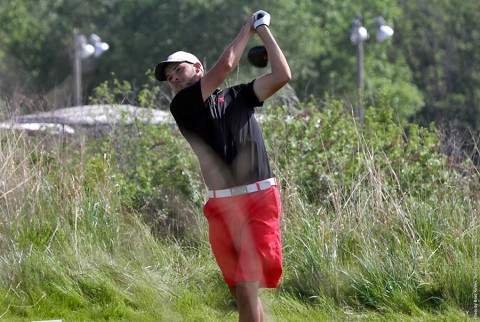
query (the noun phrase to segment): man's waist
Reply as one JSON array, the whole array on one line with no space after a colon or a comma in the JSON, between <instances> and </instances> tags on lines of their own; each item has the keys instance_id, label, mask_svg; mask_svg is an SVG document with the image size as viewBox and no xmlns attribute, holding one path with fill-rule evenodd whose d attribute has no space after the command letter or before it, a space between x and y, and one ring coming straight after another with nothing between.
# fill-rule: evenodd
<instances>
[{"instance_id":1,"label":"man's waist","mask_svg":"<svg viewBox=\"0 0 480 322\"><path fill-rule=\"evenodd\" d=\"M251 184L241 185L229 188L216 190L208 190L208 198L220 198L236 196L247 194L269 189L272 186L277 186L276 178L267 178L269 179L262 180Z\"/></svg>"}]
</instances>

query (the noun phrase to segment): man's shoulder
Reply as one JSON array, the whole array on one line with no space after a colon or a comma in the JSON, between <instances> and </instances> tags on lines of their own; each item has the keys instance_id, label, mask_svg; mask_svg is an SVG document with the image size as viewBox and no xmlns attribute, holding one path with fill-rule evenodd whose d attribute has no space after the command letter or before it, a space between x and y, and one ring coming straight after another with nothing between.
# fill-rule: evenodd
<instances>
[{"instance_id":1,"label":"man's shoulder","mask_svg":"<svg viewBox=\"0 0 480 322\"><path fill-rule=\"evenodd\" d=\"M254 92L253 83L254 85L255 80L248 83L241 83L224 89L219 92L219 96L227 97L229 96L233 99L237 100L239 99L250 107L254 107L263 105L259 101Z\"/></svg>"},{"instance_id":2,"label":"man's shoulder","mask_svg":"<svg viewBox=\"0 0 480 322\"><path fill-rule=\"evenodd\" d=\"M254 80L253 81L246 83L240 83L227 88L226 89L234 90L245 89L252 88L253 90L253 86Z\"/></svg>"},{"instance_id":3,"label":"man's shoulder","mask_svg":"<svg viewBox=\"0 0 480 322\"><path fill-rule=\"evenodd\" d=\"M250 83L241 83L221 89L216 91L213 95L223 96L227 95L231 95L236 96L240 94L244 95L253 92L253 81Z\"/></svg>"},{"instance_id":4,"label":"man's shoulder","mask_svg":"<svg viewBox=\"0 0 480 322\"><path fill-rule=\"evenodd\" d=\"M182 106L196 104L199 100L201 103L202 99L201 90L200 86L200 82L198 82L194 84L184 89L183 89L176 94L172 100L170 105L170 109L174 109L179 106Z\"/></svg>"}]
</instances>

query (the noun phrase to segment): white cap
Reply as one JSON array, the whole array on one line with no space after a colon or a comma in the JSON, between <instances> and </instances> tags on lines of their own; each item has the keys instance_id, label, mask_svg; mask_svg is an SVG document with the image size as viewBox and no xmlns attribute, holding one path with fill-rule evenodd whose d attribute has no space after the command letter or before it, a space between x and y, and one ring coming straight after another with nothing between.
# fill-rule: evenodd
<instances>
[{"instance_id":1,"label":"white cap","mask_svg":"<svg viewBox=\"0 0 480 322\"><path fill-rule=\"evenodd\" d=\"M178 51L170 55L163 61L158 64L157 65L155 69L155 76L157 80L162 81L166 81L166 77L164 72L165 68L168 63L181 62L187 62L193 64L197 63L197 62L201 64L198 58L192 54L187 52L182 51Z\"/></svg>"}]
</instances>

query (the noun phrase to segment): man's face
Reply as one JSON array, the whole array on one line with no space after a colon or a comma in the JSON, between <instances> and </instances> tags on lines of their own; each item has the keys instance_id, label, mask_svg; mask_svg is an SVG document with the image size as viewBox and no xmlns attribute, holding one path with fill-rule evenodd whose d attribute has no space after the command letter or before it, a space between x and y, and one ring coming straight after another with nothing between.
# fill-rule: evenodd
<instances>
[{"instance_id":1,"label":"man's face","mask_svg":"<svg viewBox=\"0 0 480 322\"><path fill-rule=\"evenodd\" d=\"M175 93L177 93L183 89L188 87L192 85L200 79L201 73L201 69L196 64L192 64L187 62L182 62L180 63L171 63L166 66L165 71L165 75L168 83Z\"/></svg>"}]
</instances>

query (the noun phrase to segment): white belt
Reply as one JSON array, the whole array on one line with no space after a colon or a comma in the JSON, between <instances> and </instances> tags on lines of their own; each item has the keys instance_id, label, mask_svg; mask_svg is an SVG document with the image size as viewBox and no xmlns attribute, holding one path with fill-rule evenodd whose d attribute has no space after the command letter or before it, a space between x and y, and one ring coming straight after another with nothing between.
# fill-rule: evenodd
<instances>
[{"instance_id":1,"label":"white belt","mask_svg":"<svg viewBox=\"0 0 480 322\"><path fill-rule=\"evenodd\" d=\"M272 186L276 186L276 178L270 178L251 184L245 185L233 187L233 188L217 190L208 190L208 198L221 198L241 195L255 192L268 189Z\"/></svg>"}]
</instances>

